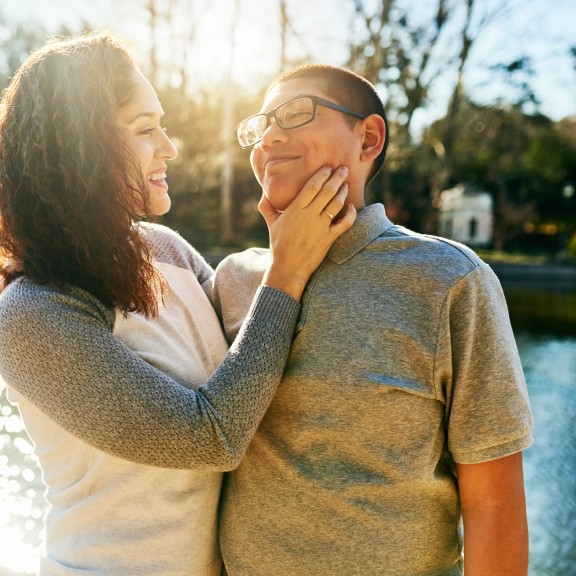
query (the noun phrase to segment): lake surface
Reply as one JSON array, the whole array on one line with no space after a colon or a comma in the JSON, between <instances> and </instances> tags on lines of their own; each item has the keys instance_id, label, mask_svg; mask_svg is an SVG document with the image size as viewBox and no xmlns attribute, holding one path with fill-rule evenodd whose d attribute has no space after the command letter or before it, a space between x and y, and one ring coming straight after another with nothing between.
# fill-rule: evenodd
<instances>
[{"instance_id":1,"label":"lake surface","mask_svg":"<svg viewBox=\"0 0 576 576\"><path fill-rule=\"evenodd\" d=\"M576 576L576 336L556 338L519 333L517 340L528 385L531 403L535 421L534 444L524 452L524 463L531 550L530 576Z\"/></svg>"},{"instance_id":2,"label":"lake surface","mask_svg":"<svg viewBox=\"0 0 576 576\"><path fill-rule=\"evenodd\" d=\"M531 550L530 576L576 576L576 330L561 319L567 315L566 302L574 296L558 295L562 304L551 304L557 297L538 295L539 306L526 304L526 294L520 306L523 310L520 318L513 316L513 324L529 390L535 420L534 443L524 454L524 463ZM43 527L42 519L45 509L41 476L28 437L23 429L16 409L7 402L4 391L0 390L0 576L34 573L38 560ZM560 311L543 322L540 306ZM515 311L514 294L507 294L511 311ZM530 322L530 307L535 311L536 325Z\"/></svg>"}]
</instances>

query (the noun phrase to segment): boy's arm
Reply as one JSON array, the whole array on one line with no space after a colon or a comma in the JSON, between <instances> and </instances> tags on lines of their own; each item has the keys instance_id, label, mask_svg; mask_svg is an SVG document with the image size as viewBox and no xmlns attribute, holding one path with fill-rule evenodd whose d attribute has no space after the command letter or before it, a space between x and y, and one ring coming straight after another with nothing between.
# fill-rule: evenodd
<instances>
[{"instance_id":1,"label":"boy's arm","mask_svg":"<svg viewBox=\"0 0 576 576\"><path fill-rule=\"evenodd\" d=\"M501 576L526 576L528 571L528 533L522 463L522 453L518 452L509 456L477 464L457 464L457 473L464 527L464 559L466 576L485 576L489 574L497 574Z\"/></svg>"}]
</instances>

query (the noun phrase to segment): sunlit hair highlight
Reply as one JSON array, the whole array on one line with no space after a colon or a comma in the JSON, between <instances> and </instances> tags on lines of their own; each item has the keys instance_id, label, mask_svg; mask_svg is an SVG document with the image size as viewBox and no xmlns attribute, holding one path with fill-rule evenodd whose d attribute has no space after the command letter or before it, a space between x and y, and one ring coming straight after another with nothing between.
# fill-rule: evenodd
<instances>
[{"instance_id":1,"label":"sunlit hair highlight","mask_svg":"<svg viewBox=\"0 0 576 576\"><path fill-rule=\"evenodd\" d=\"M148 213L148 191L140 168L127 147L117 120L120 108L129 103L134 93L134 73L138 68L128 49L110 32L84 34L70 39L54 39L32 54L15 74L0 103L0 253L19 262L21 273L36 281L64 287L71 284L89 291L107 305L118 307L124 313L136 311L149 315L156 315L159 297L165 289L162 277L153 267L150 253L137 224L140 217ZM3 270L0 274L8 284L16 274Z\"/></svg>"},{"instance_id":2,"label":"sunlit hair highlight","mask_svg":"<svg viewBox=\"0 0 576 576\"><path fill-rule=\"evenodd\" d=\"M388 124L383 104L373 85L365 78L345 68L321 64L306 64L289 70L279 75L266 90L267 96L276 85L292 80L304 80L309 81L328 96L336 103L351 109L366 116L376 114L382 117L386 125L385 141L382 151L375 160L367 182L372 180L381 169L384 162L388 145ZM352 116L347 116L352 127L358 120Z\"/></svg>"}]
</instances>

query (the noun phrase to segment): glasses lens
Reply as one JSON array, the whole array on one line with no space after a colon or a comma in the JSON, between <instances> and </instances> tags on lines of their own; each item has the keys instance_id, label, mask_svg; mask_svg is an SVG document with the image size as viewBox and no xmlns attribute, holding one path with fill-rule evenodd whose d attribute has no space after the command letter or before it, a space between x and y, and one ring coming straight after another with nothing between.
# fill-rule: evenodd
<instances>
[{"instance_id":1,"label":"glasses lens","mask_svg":"<svg viewBox=\"0 0 576 576\"><path fill-rule=\"evenodd\" d=\"M305 97L301 97L287 102L280 106L276 112L276 118L281 128L288 129L295 128L310 122L314 119L314 104L311 98Z\"/></svg>"},{"instance_id":2,"label":"glasses lens","mask_svg":"<svg viewBox=\"0 0 576 576\"><path fill-rule=\"evenodd\" d=\"M261 138L266 129L266 115L257 115L243 121L238 127L236 133L238 141L242 147L248 147L258 142Z\"/></svg>"}]
</instances>

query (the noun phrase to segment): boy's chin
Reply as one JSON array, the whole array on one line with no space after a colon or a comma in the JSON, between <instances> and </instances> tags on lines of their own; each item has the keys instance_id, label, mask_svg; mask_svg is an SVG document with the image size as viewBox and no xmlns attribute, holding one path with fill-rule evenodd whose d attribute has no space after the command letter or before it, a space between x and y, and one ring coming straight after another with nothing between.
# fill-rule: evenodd
<instances>
[{"instance_id":1,"label":"boy's chin","mask_svg":"<svg viewBox=\"0 0 576 576\"><path fill-rule=\"evenodd\" d=\"M274 208L279 211L284 211L298 195L300 190L289 189L283 186L284 187L273 186L264 191L268 199Z\"/></svg>"}]
</instances>

